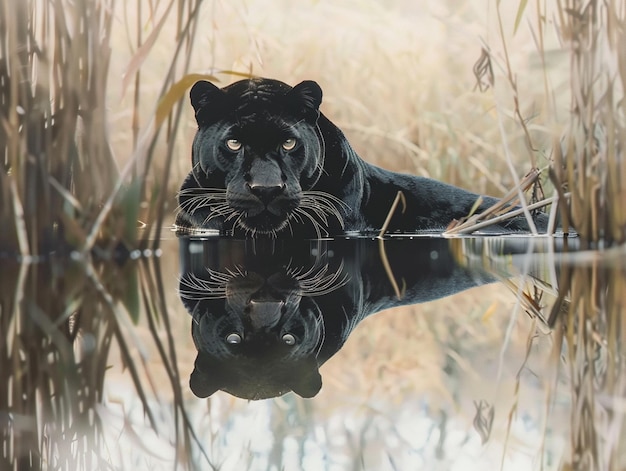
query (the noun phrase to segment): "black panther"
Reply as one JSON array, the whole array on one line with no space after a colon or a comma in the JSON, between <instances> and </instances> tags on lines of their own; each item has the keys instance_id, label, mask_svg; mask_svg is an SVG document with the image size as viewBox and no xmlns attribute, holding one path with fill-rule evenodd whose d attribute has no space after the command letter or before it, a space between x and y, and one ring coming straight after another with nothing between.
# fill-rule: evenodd
<instances>
[{"instance_id":1,"label":"black panther","mask_svg":"<svg viewBox=\"0 0 626 471\"><path fill-rule=\"evenodd\" d=\"M257 400L282 395L290 391L307 398L315 396L323 384L318 368L339 350L358 323L366 317L387 308L437 299L494 280L477 269L467 269L456 263L447 239L424 237L417 240L390 240L385 242L385 258L393 273L386 272L378 242L370 238L325 240L208 238L204 240L180 239L182 273L179 286L181 300L193 318L191 326L192 337L198 352L190 379L190 387L197 397L208 397L220 389L241 398Z\"/></svg>"},{"instance_id":2,"label":"black panther","mask_svg":"<svg viewBox=\"0 0 626 471\"><path fill-rule=\"evenodd\" d=\"M292 391L302 397L311 398L323 387L319 368L340 350L356 326L368 316L396 306L426 302L518 274L539 279L553 271L547 266L555 261L553 253L577 249L577 239L516 237L444 238L424 236L412 238L392 238L385 241L372 238L339 238L320 240L214 237L199 239L180 237L181 278L178 286L181 300L192 317L191 334L198 353L190 379L191 390L197 397L208 397L220 389L240 398L256 400L279 396ZM558 280L561 271L558 263L553 268ZM535 254L530 264L528 256L531 249ZM540 317L540 321L551 327L552 323Z\"/></svg>"},{"instance_id":3,"label":"black panther","mask_svg":"<svg viewBox=\"0 0 626 471\"><path fill-rule=\"evenodd\" d=\"M224 234L257 237L308 237L333 236L351 232L379 232L399 191L407 201L404 210L395 212L386 229L392 232L443 231L452 220L459 220L475 210L482 211L496 203L497 199L476 194L429 178L391 172L368 163L356 154L340 129L321 113L322 89L313 81L304 81L293 87L277 80L255 78L238 81L221 89L207 81L199 81L191 89L190 96L198 126L192 149L192 169L182 185L178 197L177 229L214 229ZM506 232L527 231L529 227L523 215L499 223L492 230ZM547 217L541 213L534 216L537 229L544 232L547 227Z\"/></svg>"}]
</instances>

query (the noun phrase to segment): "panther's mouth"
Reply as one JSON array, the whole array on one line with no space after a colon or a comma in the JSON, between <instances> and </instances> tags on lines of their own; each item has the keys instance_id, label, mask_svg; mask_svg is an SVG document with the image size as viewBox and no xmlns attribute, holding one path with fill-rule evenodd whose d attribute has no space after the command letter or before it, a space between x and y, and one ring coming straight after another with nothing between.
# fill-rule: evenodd
<instances>
[{"instance_id":1,"label":"panther's mouth","mask_svg":"<svg viewBox=\"0 0 626 471\"><path fill-rule=\"evenodd\" d=\"M266 209L256 214L245 216L239 219L239 225L247 232L254 234L274 234L282 230L287 226L289 218L288 214L278 215L275 214Z\"/></svg>"},{"instance_id":2,"label":"panther's mouth","mask_svg":"<svg viewBox=\"0 0 626 471\"><path fill-rule=\"evenodd\" d=\"M271 201L267 205L241 198L236 199L237 194L233 192L228 206L231 213L225 220L234 222L233 226L244 231L246 236L265 235L276 237L278 233L286 231L291 233L308 234L312 237L322 238L328 236L331 224L336 223L343 231L344 223L342 211L349 211L351 208L339 198L324 192L314 191L305 191L297 198L288 199L284 198ZM226 211L222 211L219 215L225 215Z\"/></svg>"}]
</instances>

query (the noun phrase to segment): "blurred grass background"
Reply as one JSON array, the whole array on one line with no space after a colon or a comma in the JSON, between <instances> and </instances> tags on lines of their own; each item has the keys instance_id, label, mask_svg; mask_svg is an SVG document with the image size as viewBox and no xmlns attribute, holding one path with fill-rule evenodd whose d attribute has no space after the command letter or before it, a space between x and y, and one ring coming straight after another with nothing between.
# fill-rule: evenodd
<instances>
[{"instance_id":1,"label":"blurred grass background","mask_svg":"<svg viewBox=\"0 0 626 471\"><path fill-rule=\"evenodd\" d=\"M625 241L623 141L623 85L626 73L619 47L623 40L624 2L521 2L503 9L501 2L395 1L351 0L343 2L273 0L270 4L252 0L219 1L87 0L72 3L44 1L14 2L5 0L0 28L3 50L0 71L3 159L1 216L12 223L0 240L0 245L36 253L51 234L86 250L96 242L135 244L137 218L152 225L142 236L142 244L160 236L163 223L173 213L175 190L190 168L189 148L195 127L186 94L194 72L225 85L248 74L277 78L292 84L304 79L318 80L325 92L323 110L345 133L364 159L393 170L433 177L479 192L497 196L516 186L523 175L538 168L548 198L555 189L561 193L561 216L567 227L570 223L589 243ZM532 199L545 196L538 190Z\"/></svg>"},{"instance_id":2,"label":"blurred grass background","mask_svg":"<svg viewBox=\"0 0 626 471\"><path fill-rule=\"evenodd\" d=\"M547 196L551 195L548 166L557 190L574 194L561 212L590 245L625 241L624 90L626 67L624 54L625 6L623 1L492 2L449 1L299 0L246 0L26 1L0 0L0 223L0 250L29 256L48 251L57 239L89 252L94 246L113 254L120 243L127 247L157 244L174 211L176 190L190 168L190 145L196 126L183 86L163 108L162 96L189 73L210 74L223 86L246 73L270 77L294 84L303 79L318 80L324 91L323 112L343 130L362 158L389 169L437 178L482 193L500 196L533 167L540 168ZM450 367L472 370L462 359L499 342L516 300L489 287L471 293L369 319L354 333L340 357L324 366L325 386L320 397L362 391L363 403L372 398L400 399L406 390L425 391L447 405L468 397L447 397L446 373ZM509 355L519 358L534 327L522 316ZM141 281L145 297L135 302L147 313L167 311L153 307L154 281ZM471 375L473 396L489 396L482 372ZM594 283L577 282L577 300L585 287L596 290L602 305L602 277L592 276ZM183 393L187 371L170 375L175 396ZM619 288L611 291L618 313L624 311ZM612 317L610 332L620 339L622 325ZM514 379L501 396L515 402ZM163 121L154 121L158 105L168 113ZM8 322L6 328L21 336L20 325ZM117 305L114 314L139 311ZM577 344L592 343L600 329ZM509 403L500 412L505 428ZM137 219L149 225L138 234ZM500 358L484 360L487 370ZM349 367L357 361L365 365L362 370ZM588 309L579 316L597 316ZM7 365L21 355L7 356ZM586 377L583 388L595 379Z\"/></svg>"},{"instance_id":3,"label":"blurred grass background","mask_svg":"<svg viewBox=\"0 0 626 471\"><path fill-rule=\"evenodd\" d=\"M505 67L494 6L487 3L426 1L417 3L405 1L380 2L356 0L338 3L314 1L291 2L279 0L271 2L237 1L204 4L190 64L193 72L213 74L222 86L240 78L219 71L235 71L280 79L291 84L306 79L318 80L324 91L323 110L348 136L351 143L366 160L390 169L432 177L489 194L501 194L515 183L504 158L503 144L498 128L497 105L507 117L513 115L512 90L503 75ZM504 20L512 67L523 72L519 74L517 84L522 114L532 122L531 132L550 144L554 124L545 113L545 91L537 80L544 70L526 24L513 35L515 11L507 7ZM111 133L116 154L123 158L132 142L132 83L122 92L120 80L133 56L133 51L121 47L111 65L110 93L113 116ZM174 47L166 30L173 25L167 22L142 65L141 99L152 105L159 97L161 74ZM189 143L196 128L188 104L184 114L183 138L178 140L174 181L180 181L189 170ZM530 168L522 130L513 118L504 122L517 173L523 174ZM552 79L560 89L559 106L566 105L567 54L556 49L556 37L549 37L552 57L548 67L556 73ZM489 47L493 56L494 84L479 88L473 69L484 47ZM142 123L149 121L153 108L140 109ZM545 167L548 163L544 150L537 150L539 165ZM151 13L157 20L166 4L161 4L161 10ZM563 120L567 118L566 108L561 108ZM112 36L121 40L124 31Z\"/></svg>"}]
</instances>

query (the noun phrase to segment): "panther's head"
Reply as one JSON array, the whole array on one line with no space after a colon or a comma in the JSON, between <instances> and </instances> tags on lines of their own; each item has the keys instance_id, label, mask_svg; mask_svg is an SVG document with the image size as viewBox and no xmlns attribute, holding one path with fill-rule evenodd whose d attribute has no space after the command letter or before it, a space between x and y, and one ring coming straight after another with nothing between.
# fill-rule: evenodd
<instances>
[{"instance_id":1,"label":"panther's head","mask_svg":"<svg viewBox=\"0 0 626 471\"><path fill-rule=\"evenodd\" d=\"M188 273L180 280L180 297L192 316L192 336L198 353L190 380L190 387L197 397L208 397L218 390L223 390L238 397L249 399L260 399L279 396L291 390L303 397L313 397L320 390L322 381L319 372L318 355L325 339L324 319L314 297L331 292L347 283L347 278L343 271L329 272L327 267L322 266L305 270L285 269L276 272L263 274L241 270L218 272L209 269L202 277Z\"/></svg>"},{"instance_id":2,"label":"panther's head","mask_svg":"<svg viewBox=\"0 0 626 471\"><path fill-rule=\"evenodd\" d=\"M322 95L319 85L312 81L304 81L293 88L279 81L267 79L249 79L237 82L221 89L206 81L197 82L191 89L190 95L198 126L192 149L193 184L182 188L179 197L179 210L197 227L224 230L242 230L247 235L267 234L275 235L280 231L289 230L292 222L305 222L313 226L318 236L323 235L329 218L341 222L341 201L331 195L311 190L322 174L325 154L324 140L317 125Z\"/></svg>"}]
</instances>

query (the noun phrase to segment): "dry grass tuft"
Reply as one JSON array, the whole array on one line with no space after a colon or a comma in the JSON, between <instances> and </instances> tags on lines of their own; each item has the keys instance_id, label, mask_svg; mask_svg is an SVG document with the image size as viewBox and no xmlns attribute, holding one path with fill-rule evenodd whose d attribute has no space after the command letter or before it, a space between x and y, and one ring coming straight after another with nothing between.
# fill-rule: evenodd
<instances>
[{"instance_id":1,"label":"dry grass tuft","mask_svg":"<svg viewBox=\"0 0 626 471\"><path fill-rule=\"evenodd\" d=\"M622 469L624 463L623 458L624 410L617 402L626 392L626 368L620 359L622 346L626 338L622 314L626 311L626 267L624 252L609 251L604 255L590 253L583 259L571 265L564 266L560 276L559 284L561 289L557 300L551 307L550 322L555 324L555 350L565 344L563 369L571 382L571 453L564 465L566 469L605 470Z\"/></svg>"},{"instance_id":2,"label":"dry grass tuft","mask_svg":"<svg viewBox=\"0 0 626 471\"><path fill-rule=\"evenodd\" d=\"M569 252L567 244L552 246L560 240L544 241L528 253L539 252L530 257L521 252L511 254L505 247L514 247L512 240L464 239L453 241L459 262L475 267L484 267L510 289L517 299L517 304L537 325L529 330L526 358L519 356L520 374L527 368L526 363L542 345L549 345L552 352L546 350L533 371L543 385L545 405L542 447L546 454L550 453L550 436L558 429L569 442L560 459L559 469L594 470L623 470L624 458L622 447L624 431L624 412L620 402L626 390L626 369L621 359L626 333L622 317L626 311L626 254L621 246L601 252L589 251ZM522 397L517 390L528 382L518 377L509 419L509 429L518 413L517 404ZM563 409L558 406L566 401L569 420L562 416ZM512 273L521 270L523 277L511 278ZM508 330L503 345L509 345ZM526 239L531 249L534 240Z\"/></svg>"},{"instance_id":3,"label":"dry grass tuft","mask_svg":"<svg viewBox=\"0 0 626 471\"><path fill-rule=\"evenodd\" d=\"M0 4L0 255L20 253L27 259L65 246L110 257L125 248L158 244L164 222L173 209L175 189L189 168L189 144L195 125L185 97L191 78L219 79L221 85L250 73L277 78L292 84L304 79L319 80L325 92L323 111L345 131L363 158L386 168L438 178L485 194L504 195L528 207L542 195L521 196L527 173L545 184L549 167L564 224L574 227L588 245L626 242L626 173L623 154L626 136L623 105L626 70L623 52L625 21L623 1L520 2L512 13L499 2L487 14L476 2L390 0L306 1L220 1L8 0ZM0 366L8 383L0 392L0 410L13 414L2 431L4 470L42 467L98 469L101 419L97 414L111 347L118 348L150 427L164 431L147 398L159 393L133 337L132 322L145 322L164 368L175 403L173 438L177 463L199 454L182 402L181 384L158 264L142 261L124 266L80 256L76 264L2 265L0 289ZM624 370L618 359L624 333L619 314L624 312L623 264L604 267L604 263L575 266L561 276L559 300L551 320L558 328L554 359L558 361L561 343L567 343L567 366L573 380L572 467L609 470L623 434L607 399L624 396ZM352 378L373 388L365 395L395 397L423 387L423 376L438 376L449 363L474 371L462 354L437 355L428 346L450 337L461 353L479 351L481 331L464 317L454 333L436 319L442 309L458 320L457 298L389 321L380 317L353 337L359 357L380 381ZM490 308L475 300L467 306L475 325L483 325ZM454 403L443 380L431 386L440 401ZM532 292L519 301L527 311L540 312ZM502 329L489 327L488 338L499 342ZM139 235L137 220L151 223ZM416 361L407 365L407 351ZM406 367L417 373L407 378Z\"/></svg>"},{"instance_id":4,"label":"dry grass tuft","mask_svg":"<svg viewBox=\"0 0 626 471\"><path fill-rule=\"evenodd\" d=\"M107 250L123 244L127 249L137 246L138 219L158 222L143 234L141 245L160 231L169 173L174 139L180 118L182 103L172 104L164 111L172 113L165 124L162 119L155 126L154 105L142 97L142 66L166 23L174 24L174 48L166 70L160 71L161 95L188 67L198 18L199 2L178 2L172 0L159 8L148 2L121 2L121 10L115 10L116 2L107 0L83 0L75 2L55 2L44 0L29 0L25 2L3 2L0 23L0 151L2 156L0 218L6 228L0 235L0 249L12 253L17 249L23 256L36 255L66 246L88 252L96 245ZM122 88L134 82L131 110L133 141L123 152L131 158L118 159L111 144L109 107L110 93L109 81L111 63L117 59L113 44L119 19L116 13L122 13L126 21L137 21L136 35L131 41L132 58L127 66ZM164 142L164 164L152 167L153 147ZM153 116L146 122L140 120L141 110L150 107ZM150 34L144 37L145 21L151 24ZM166 134L165 139L158 139L162 128Z\"/></svg>"},{"instance_id":5,"label":"dry grass tuft","mask_svg":"<svg viewBox=\"0 0 626 471\"><path fill-rule=\"evenodd\" d=\"M0 217L4 226L0 240L0 247L18 247L23 255L38 254L47 242L57 240L86 240L100 205L111 194L119 175L108 144L106 129L107 121L106 110L107 71L110 58L109 33L112 21L111 2L77 2L67 5L60 2L30 2L3 2L0 24L0 152L2 156ZM121 230L112 225L111 231Z\"/></svg>"},{"instance_id":6,"label":"dry grass tuft","mask_svg":"<svg viewBox=\"0 0 626 471\"><path fill-rule=\"evenodd\" d=\"M110 368L111 352L115 351L132 385L132 394L140 405L144 426L159 436L169 436L176 463L185 463L196 440L183 404L182 380L178 368L175 346L167 310L159 258L131 261L121 266L115 262L63 261L55 260L39 264L3 263L3 282L0 286L0 364L5 384L0 390L0 408L3 420L0 430L0 468L4 470L39 469L106 469L119 460L115 455L118 437L109 442L103 430L111 428L109 410L117 398L105 397L104 381ZM147 363L144 348L137 340L136 324L143 324L157 357L160 380L156 381L153 369ZM167 407L153 400L166 393L172 398ZM129 421L120 431L133 438L133 425Z\"/></svg>"},{"instance_id":7,"label":"dry grass tuft","mask_svg":"<svg viewBox=\"0 0 626 471\"><path fill-rule=\"evenodd\" d=\"M571 113L569 123L560 141L554 143L554 165L551 175L557 187L570 189L571 203L562 210L565 221L571 224L588 244L621 243L626 241L626 166L624 162L624 151L626 144L626 124L623 105L626 82L626 58L623 53L623 46L626 39L626 15L623 2L615 0L603 2L585 2L576 0L569 2L559 2L556 14L558 36L570 56Z\"/></svg>"}]
</instances>

